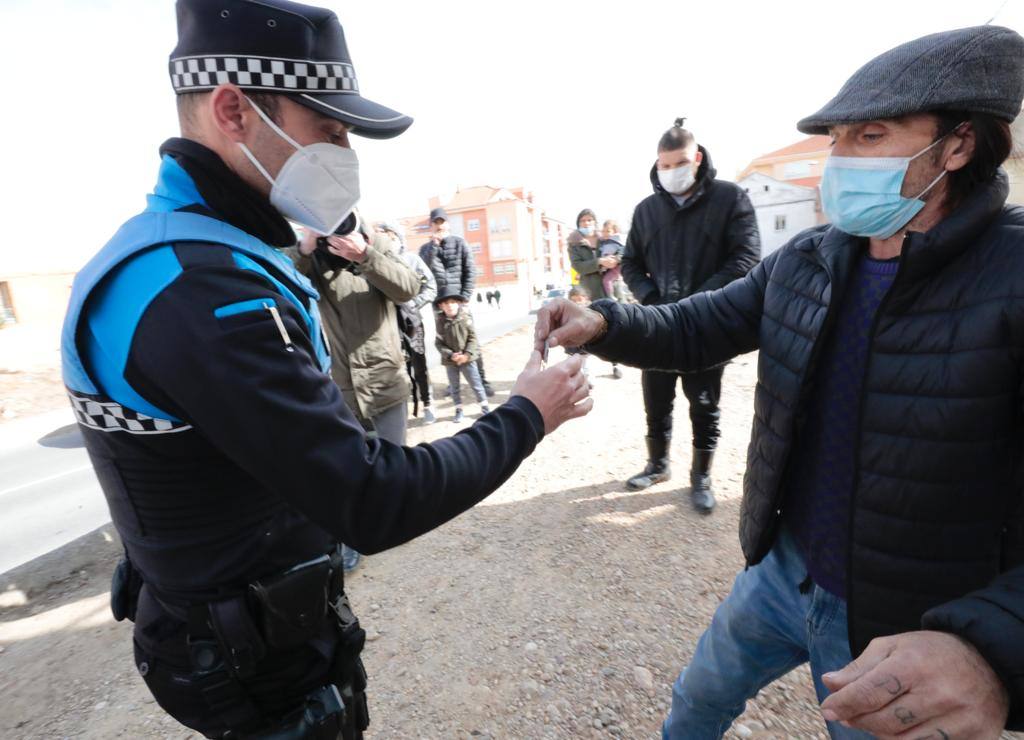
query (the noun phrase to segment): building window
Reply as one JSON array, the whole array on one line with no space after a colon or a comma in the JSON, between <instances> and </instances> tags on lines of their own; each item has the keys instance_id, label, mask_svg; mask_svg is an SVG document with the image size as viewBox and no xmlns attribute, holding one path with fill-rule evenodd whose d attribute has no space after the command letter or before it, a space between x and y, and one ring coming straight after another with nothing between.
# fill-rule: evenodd
<instances>
[{"instance_id":1,"label":"building window","mask_svg":"<svg viewBox=\"0 0 1024 740\"><path fill-rule=\"evenodd\" d=\"M787 163L783 167L783 179L794 179L807 177L811 176L811 169L812 161L800 161Z\"/></svg>"},{"instance_id":2,"label":"building window","mask_svg":"<svg viewBox=\"0 0 1024 740\"><path fill-rule=\"evenodd\" d=\"M472 254L477 254L481 253L482 249L482 244L478 242L471 242L467 244L471 250Z\"/></svg>"},{"instance_id":3,"label":"building window","mask_svg":"<svg viewBox=\"0 0 1024 740\"><path fill-rule=\"evenodd\" d=\"M507 259L514 256L512 240L492 240L490 243L490 256L492 260L501 259Z\"/></svg>"},{"instance_id":4,"label":"building window","mask_svg":"<svg viewBox=\"0 0 1024 740\"><path fill-rule=\"evenodd\" d=\"M478 231L480 228L480 224L479 219L468 219L466 229L469 232Z\"/></svg>"},{"instance_id":5,"label":"building window","mask_svg":"<svg viewBox=\"0 0 1024 740\"><path fill-rule=\"evenodd\" d=\"M0 282L0 328L16 323L16 318L8 284L7 282Z\"/></svg>"},{"instance_id":6,"label":"building window","mask_svg":"<svg viewBox=\"0 0 1024 740\"><path fill-rule=\"evenodd\" d=\"M775 215L775 231L784 231L786 228L786 215Z\"/></svg>"},{"instance_id":7,"label":"building window","mask_svg":"<svg viewBox=\"0 0 1024 740\"><path fill-rule=\"evenodd\" d=\"M493 266L493 273L496 275L516 275L516 264L513 262L507 262L505 263L497 264Z\"/></svg>"},{"instance_id":8,"label":"building window","mask_svg":"<svg viewBox=\"0 0 1024 740\"><path fill-rule=\"evenodd\" d=\"M502 217L491 220L490 225L490 232L492 233L509 232L511 229L508 217Z\"/></svg>"}]
</instances>

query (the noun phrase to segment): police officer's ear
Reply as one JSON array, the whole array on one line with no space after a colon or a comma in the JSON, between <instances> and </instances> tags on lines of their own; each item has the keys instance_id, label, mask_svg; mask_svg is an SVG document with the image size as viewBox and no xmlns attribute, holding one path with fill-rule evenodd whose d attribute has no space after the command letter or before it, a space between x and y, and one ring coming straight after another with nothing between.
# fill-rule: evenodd
<instances>
[{"instance_id":1,"label":"police officer's ear","mask_svg":"<svg viewBox=\"0 0 1024 740\"><path fill-rule=\"evenodd\" d=\"M245 142L251 139L251 130L261 124L258 114L254 111L245 94L238 86L231 84L222 84L213 89L209 96L207 112L214 128L224 137L233 142Z\"/></svg>"}]
</instances>

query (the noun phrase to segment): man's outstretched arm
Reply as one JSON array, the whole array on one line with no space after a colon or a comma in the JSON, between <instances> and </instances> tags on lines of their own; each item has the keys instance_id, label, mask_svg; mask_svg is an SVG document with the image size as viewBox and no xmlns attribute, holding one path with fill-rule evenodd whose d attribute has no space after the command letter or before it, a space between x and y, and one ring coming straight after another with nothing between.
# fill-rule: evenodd
<instances>
[{"instance_id":1,"label":"man's outstretched arm","mask_svg":"<svg viewBox=\"0 0 1024 740\"><path fill-rule=\"evenodd\" d=\"M535 331L536 346L587 346L588 351L607 360L632 365L640 368L692 372L715 366L736 356L757 349L766 285L775 260L774 254L746 276L717 291L698 294L673 304L650 306L599 301L586 310L567 301L556 301L540 310Z\"/></svg>"}]
</instances>

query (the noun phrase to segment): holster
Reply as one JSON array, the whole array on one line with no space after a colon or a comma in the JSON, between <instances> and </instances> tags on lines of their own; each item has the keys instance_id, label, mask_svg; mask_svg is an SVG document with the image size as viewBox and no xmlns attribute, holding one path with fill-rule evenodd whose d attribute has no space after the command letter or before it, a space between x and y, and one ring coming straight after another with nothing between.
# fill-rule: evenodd
<instances>
[{"instance_id":1,"label":"holster","mask_svg":"<svg viewBox=\"0 0 1024 740\"><path fill-rule=\"evenodd\" d=\"M213 602L193 605L189 610L188 638L194 678L211 709L230 729L228 737L257 737L263 740L289 740L300 738L359 738L370 722L365 693L367 678L359 655L365 644L365 634L350 607L344 589L340 547L333 553L298 565L281 574L253 582L245 593ZM243 680L258 672L258 663L270 649L290 649L309 643L322 635L328 619L335 619L337 632L334 656L326 685L308 695L296 710L278 721L270 721L249 697Z\"/></svg>"},{"instance_id":2,"label":"holster","mask_svg":"<svg viewBox=\"0 0 1024 740\"><path fill-rule=\"evenodd\" d=\"M282 720L277 726L255 734L247 736L249 740L333 740L355 738L360 736L353 732L341 694L335 686L327 685L308 694L300 708Z\"/></svg>"},{"instance_id":3,"label":"holster","mask_svg":"<svg viewBox=\"0 0 1024 740\"><path fill-rule=\"evenodd\" d=\"M126 554L119 561L112 575L110 596L112 613L116 621L122 621L126 618L134 622L136 614L139 596L143 583L142 577L135 569Z\"/></svg>"},{"instance_id":4,"label":"holster","mask_svg":"<svg viewBox=\"0 0 1024 740\"><path fill-rule=\"evenodd\" d=\"M326 555L316 560L301 564L280 575L262 579L249 585L249 589L255 615L267 644L275 648L292 648L306 643L320 633L328 611L332 571L330 558Z\"/></svg>"}]
</instances>

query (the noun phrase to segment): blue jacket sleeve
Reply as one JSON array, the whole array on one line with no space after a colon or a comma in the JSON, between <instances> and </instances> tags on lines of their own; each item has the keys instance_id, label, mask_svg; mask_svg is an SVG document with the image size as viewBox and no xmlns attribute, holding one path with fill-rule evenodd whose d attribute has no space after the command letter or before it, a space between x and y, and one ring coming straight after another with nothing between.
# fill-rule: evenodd
<instances>
[{"instance_id":1,"label":"blue jacket sleeve","mask_svg":"<svg viewBox=\"0 0 1024 740\"><path fill-rule=\"evenodd\" d=\"M368 440L330 377L319 369L301 314L259 276L206 267L186 271L150 304L136 331L129 360L130 381L141 394L186 420L228 458L331 534L360 551L370 554L399 545L438 526L468 509L502 485L543 437L543 420L533 403L517 396L454 437L408 449L380 440ZM274 300L292 344L290 350L269 311L257 310L216 318L215 309L252 300Z\"/></svg>"}]
</instances>

